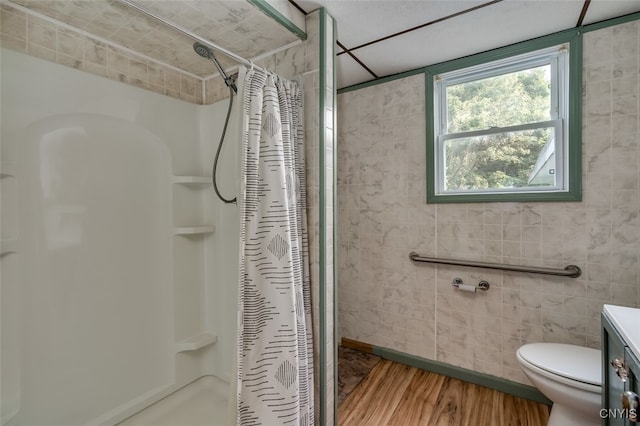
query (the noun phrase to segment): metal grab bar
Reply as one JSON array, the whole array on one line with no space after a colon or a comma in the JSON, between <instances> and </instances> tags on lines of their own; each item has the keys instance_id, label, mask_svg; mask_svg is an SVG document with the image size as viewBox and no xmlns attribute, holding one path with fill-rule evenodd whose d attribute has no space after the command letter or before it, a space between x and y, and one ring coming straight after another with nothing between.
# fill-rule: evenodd
<instances>
[{"instance_id":1,"label":"metal grab bar","mask_svg":"<svg viewBox=\"0 0 640 426\"><path fill-rule=\"evenodd\" d=\"M534 267L518 265L512 265L492 263L472 261L451 259L434 258L421 256L417 253L411 252L408 257L415 262L421 262L441 264L482 268L502 270L560 276L575 278L581 277L582 270L576 265L568 265L563 269L559 269L539 267Z\"/></svg>"}]
</instances>

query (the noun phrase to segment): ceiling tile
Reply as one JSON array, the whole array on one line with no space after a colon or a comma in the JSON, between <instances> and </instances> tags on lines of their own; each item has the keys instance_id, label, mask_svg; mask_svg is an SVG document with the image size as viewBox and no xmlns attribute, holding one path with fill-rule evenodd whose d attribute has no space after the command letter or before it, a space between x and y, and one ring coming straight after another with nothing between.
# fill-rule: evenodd
<instances>
[{"instance_id":1,"label":"ceiling tile","mask_svg":"<svg viewBox=\"0 0 640 426\"><path fill-rule=\"evenodd\" d=\"M356 50L353 52L378 75L385 76L469 55L548 34L574 26L583 4L582 0L567 0L563 1L504 1L462 16Z\"/></svg>"},{"instance_id":2,"label":"ceiling tile","mask_svg":"<svg viewBox=\"0 0 640 426\"><path fill-rule=\"evenodd\" d=\"M638 12L640 9L640 1L636 0L592 0L589 7L583 23L584 25L602 21L631 13Z\"/></svg>"},{"instance_id":3,"label":"ceiling tile","mask_svg":"<svg viewBox=\"0 0 640 426\"><path fill-rule=\"evenodd\" d=\"M345 54L337 57L337 84L338 88L342 88L365 81L371 80L373 79L372 75L368 72L352 58L349 55Z\"/></svg>"},{"instance_id":4,"label":"ceiling tile","mask_svg":"<svg viewBox=\"0 0 640 426\"><path fill-rule=\"evenodd\" d=\"M307 1L297 1L305 10L310 11L322 6L326 7L328 11L338 22L338 38L348 49L413 27L427 23L490 1L491 0L462 0L438 1L374 0L348 1L322 0Z\"/></svg>"}]
</instances>

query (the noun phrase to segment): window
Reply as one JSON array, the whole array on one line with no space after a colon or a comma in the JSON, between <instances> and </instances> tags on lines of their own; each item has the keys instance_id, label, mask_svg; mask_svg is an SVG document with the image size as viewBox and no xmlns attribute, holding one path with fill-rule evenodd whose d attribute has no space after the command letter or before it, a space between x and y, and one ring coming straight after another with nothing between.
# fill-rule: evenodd
<instances>
[{"instance_id":1,"label":"window","mask_svg":"<svg viewBox=\"0 0 640 426\"><path fill-rule=\"evenodd\" d=\"M427 202L552 201L579 201L581 197L581 40L578 32L573 30L426 68L427 105L428 141Z\"/></svg>"}]
</instances>

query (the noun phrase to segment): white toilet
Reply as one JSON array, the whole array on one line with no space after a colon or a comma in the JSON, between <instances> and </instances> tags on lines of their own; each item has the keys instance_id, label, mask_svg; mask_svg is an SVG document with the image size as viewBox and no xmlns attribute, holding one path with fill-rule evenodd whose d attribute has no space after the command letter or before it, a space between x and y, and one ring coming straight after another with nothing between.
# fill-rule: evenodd
<instances>
[{"instance_id":1,"label":"white toilet","mask_svg":"<svg viewBox=\"0 0 640 426\"><path fill-rule=\"evenodd\" d=\"M573 345L552 343L532 343L520 347L517 352L517 357L523 371L531 381L553 404L549 420L548 426L598 426L602 423L600 417L602 380L601 375L601 352L594 349Z\"/></svg>"}]
</instances>

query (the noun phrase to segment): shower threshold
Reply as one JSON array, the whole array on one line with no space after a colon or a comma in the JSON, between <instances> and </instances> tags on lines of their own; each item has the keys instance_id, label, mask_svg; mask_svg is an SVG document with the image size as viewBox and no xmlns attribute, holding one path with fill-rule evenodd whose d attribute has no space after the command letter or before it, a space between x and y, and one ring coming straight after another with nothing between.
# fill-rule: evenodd
<instances>
[{"instance_id":1,"label":"shower threshold","mask_svg":"<svg viewBox=\"0 0 640 426\"><path fill-rule=\"evenodd\" d=\"M204 376L121 422L117 426L224 426L228 425L227 417L228 409L228 396L229 388L228 384L213 376Z\"/></svg>"}]
</instances>

